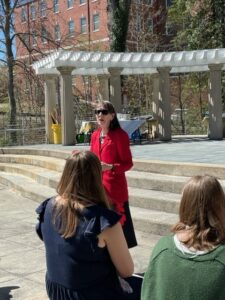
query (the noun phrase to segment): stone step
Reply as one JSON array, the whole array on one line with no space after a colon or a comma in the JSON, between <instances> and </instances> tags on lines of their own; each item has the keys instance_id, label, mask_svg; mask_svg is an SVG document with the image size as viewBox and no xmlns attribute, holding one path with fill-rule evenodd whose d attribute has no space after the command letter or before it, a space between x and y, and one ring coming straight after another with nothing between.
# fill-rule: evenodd
<instances>
[{"instance_id":1,"label":"stone step","mask_svg":"<svg viewBox=\"0 0 225 300\"><path fill-rule=\"evenodd\" d=\"M173 193L177 193L177 194L181 193L184 184L189 178L189 177L160 174L151 173L138 171L130 171L125 174L127 174L128 186L131 187L146 189L154 190Z\"/></svg>"},{"instance_id":2,"label":"stone step","mask_svg":"<svg viewBox=\"0 0 225 300\"><path fill-rule=\"evenodd\" d=\"M130 209L131 209L131 213L134 224L135 230L139 230L145 232L157 235L166 235L170 232L170 228L178 221L178 216L177 214L167 213L162 211L158 211L152 210L136 207L131 206Z\"/></svg>"},{"instance_id":3,"label":"stone step","mask_svg":"<svg viewBox=\"0 0 225 300\"><path fill-rule=\"evenodd\" d=\"M127 172L128 185L132 187L136 187L146 189L166 191L174 193L180 193L182 189L183 184L188 178L186 177L157 174L135 171ZM44 168L49 170L56 171L61 173L63 169L65 163L64 159L34 155L28 155L16 154L18 155L10 154L0 155L0 164L8 163L9 164L28 165L32 165L32 166Z\"/></svg>"},{"instance_id":4,"label":"stone step","mask_svg":"<svg viewBox=\"0 0 225 300\"><path fill-rule=\"evenodd\" d=\"M174 162L154 160L133 159L134 165L133 170L136 171L155 173L162 174L168 174L176 176L183 176L190 177L196 175L200 175L209 174L215 176L220 179L225 179L225 165L214 164L198 163ZM31 146L23 147L8 147L0 148L0 155L12 154L15 155L30 155L43 156L55 158L59 158L64 159L70 155L72 150L75 149L82 150L90 148L86 146L82 146L76 147L77 146L68 147L68 151L64 149L60 150L45 148L44 149L45 145L42 145L42 148L36 148Z\"/></svg>"},{"instance_id":5,"label":"stone step","mask_svg":"<svg viewBox=\"0 0 225 300\"><path fill-rule=\"evenodd\" d=\"M174 214L167 213L134 207L131 206L131 212L134 223L135 229L145 232L158 235L164 235L168 233L170 227L174 224L178 217ZM0 183L4 184L18 191L22 196L33 200L39 202L56 194L55 189L48 187L38 183L31 179L23 175L12 173L0 172Z\"/></svg>"},{"instance_id":6,"label":"stone step","mask_svg":"<svg viewBox=\"0 0 225 300\"><path fill-rule=\"evenodd\" d=\"M144 273L146 270L150 259L151 253L155 245L161 237L161 236L148 233L137 230L135 230L136 238L137 238L138 246L130 249L131 254L134 261L135 268L135 272L142 273Z\"/></svg>"},{"instance_id":7,"label":"stone step","mask_svg":"<svg viewBox=\"0 0 225 300\"><path fill-rule=\"evenodd\" d=\"M153 190L129 187L129 201L131 206L144 208L147 209L154 210L163 211L171 213L178 213L179 205L181 196L182 195L173 193L158 191Z\"/></svg>"},{"instance_id":8,"label":"stone step","mask_svg":"<svg viewBox=\"0 0 225 300\"><path fill-rule=\"evenodd\" d=\"M129 199L132 206L151 209L156 210L160 210L173 213L177 213L179 204L180 196L176 194L165 192L161 192L152 190L148 190L129 187ZM8 173L18 174L26 176L34 180L38 183L56 189L59 180L61 175L60 173L55 171L31 165L16 164L4 163L0 163L0 171Z\"/></svg>"},{"instance_id":9,"label":"stone step","mask_svg":"<svg viewBox=\"0 0 225 300\"><path fill-rule=\"evenodd\" d=\"M8 173L13 173L23 175L27 177L32 179L38 183L55 189L60 179L61 173L60 173L56 171L32 165L20 164L0 163L0 171L2 171Z\"/></svg>"},{"instance_id":10,"label":"stone step","mask_svg":"<svg viewBox=\"0 0 225 300\"><path fill-rule=\"evenodd\" d=\"M150 160L134 159L134 165L133 170L136 171L155 173L162 174L168 174L178 176L184 176L189 177L197 175L202 175L209 174L216 177L220 179L225 179L225 165L214 164L200 163L175 162L163 161L154 160Z\"/></svg>"},{"instance_id":11,"label":"stone step","mask_svg":"<svg viewBox=\"0 0 225 300\"><path fill-rule=\"evenodd\" d=\"M40 156L50 157L64 159L70 155L72 150L64 150L48 149L44 149L45 145L42 145L42 148L33 148L29 146L25 147L8 147L0 148L0 154L4 155L8 154L19 155L28 155L35 156L33 155Z\"/></svg>"},{"instance_id":12,"label":"stone step","mask_svg":"<svg viewBox=\"0 0 225 300\"><path fill-rule=\"evenodd\" d=\"M52 196L56 195L56 193L55 189L48 187L38 183L31 179L23 175L12 173L8 173L0 171L0 183L10 187L14 190L18 191L23 197L31 199L39 203L48 198Z\"/></svg>"},{"instance_id":13,"label":"stone step","mask_svg":"<svg viewBox=\"0 0 225 300\"><path fill-rule=\"evenodd\" d=\"M65 164L65 160L63 159L56 158L44 156L30 155L18 155L10 154L6 154L4 155L0 155L0 163L22 164L31 165L41 167L59 172L62 172L63 168Z\"/></svg>"}]
</instances>

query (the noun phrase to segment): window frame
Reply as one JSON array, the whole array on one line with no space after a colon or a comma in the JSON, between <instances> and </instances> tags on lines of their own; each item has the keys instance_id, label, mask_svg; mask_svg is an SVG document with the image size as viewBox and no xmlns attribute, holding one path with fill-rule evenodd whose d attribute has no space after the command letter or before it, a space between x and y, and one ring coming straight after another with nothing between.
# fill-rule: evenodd
<instances>
[{"instance_id":1,"label":"window frame","mask_svg":"<svg viewBox=\"0 0 225 300\"><path fill-rule=\"evenodd\" d=\"M41 32L41 40L43 44L46 44L48 41L48 33L45 27L43 26L42 25Z\"/></svg>"},{"instance_id":2,"label":"window frame","mask_svg":"<svg viewBox=\"0 0 225 300\"><path fill-rule=\"evenodd\" d=\"M27 12L25 7L22 7L21 10L20 19L22 24L23 23L27 22Z\"/></svg>"},{"instance_id":3,"label":"window frame","mask_svg":"<svg viewBox=\"0 0 225 300\"><path fill-rule=\"evenodd\" d=\"M73 35L75 32L75 24L74 20L70 19L68 22L68 33L69 35ZM71 32L70 28L71 30L71 26L69 25L73 24L73 29Z\"/></svg>"},{"instance_id":4,"label":"window frame","mask_svg":"<svg viewBox=\"0 0 225 300\"><path fill-rule=\"evenodd\" d=\"M150 15L147 19L147 31L151 33L153 33L154 26L153 19Z\"/></svg>"},{"instance_id":5,"label":"window frame","mask_svg":"<svg viewBox=\"0 0 225 300\"><path fill-rule=\"evenodd\" d=\"M87 33L87 20L86 16L82 16L81 18L80 16L80 33L83 34ZM82 30L82 29L84 26L82 23L83 20L85 20L85 31Z\"/></svg>"},{"instance_id":6,"label":"window frame","mask_svg":"<svg viewBox=\"0 0 225 300\"><path fill-rule=\"evenodd\" d=\"M79 0L79 5L85 5L87 2L87 0Z\"/></svg>"},{"instance_id":7,"label":"window frame","mask_svg":"<svg viewBox=\"0 0 225 300\"><path fill-rule=\"evenodd\" d=\"M74 0L67 0L67 9L70 9L74 7Z\"/></svg>"},{"instance_id":8,"label":"window frame","mask_svg":"<svg viewBox=\"0 0 225 300\"><path fill-rule=\"evenodd\" d=\"M38 42L37 39L38 35L37 37L37 32L38 31L34 30L32 32L32 46L37 46Z\"/></svg>"},{"instance_id":9,"label":"window frame","mask_svg":"<svg viewBox=\"0 0 225 300\"><path fill-rule=\"evenodd\" d=\"M40 17L43 18L47 16L47 5L46 0L41 0L40 3Z\"/></svg>"},{"instance_id":10,"label":"window frame","mask_svg":"<svg viewBox=\"0 0 225 300\"><path fill-rule=\"evenodd\" d=\"M59 11L59 0L53 0L53 11L54 13L58 13Z\"/></svg>"},{"instance_id":11,"label":"window frame","mask_svg":"<svg viewBox=\"0 0 225 300\"><path fill-rule=\"evenodd\" d=\"M32 3L30 7L30 10L31 20L36 20L36 16L37 12L36 7L34 3Z\"/></svg>"},{"instance_id":12,"label":"window frame","mask_svg":"<svg viewBox=\"0 0 225 300\"><path fill-rule=\"evenodd\" d=\"M93 23L93 31L99 31L100 29L100 14L98 13L94 13L93 16L93 21L92 19ZM98 16L98 21L97 22L98 26L96 29L95 26L96 24L95 17Z\"/></svg>"},{"instance_id":13,"label":"window frame","mask_svg":"<svg viewBox=\"0 0 225 300\"><path fill-rule=\"evenodd\" d=\"M58 25L57 23L54 27L54 39L55 41L59 41L61 38L61 31L59 23Z\"/></svg>"}]
</instances>

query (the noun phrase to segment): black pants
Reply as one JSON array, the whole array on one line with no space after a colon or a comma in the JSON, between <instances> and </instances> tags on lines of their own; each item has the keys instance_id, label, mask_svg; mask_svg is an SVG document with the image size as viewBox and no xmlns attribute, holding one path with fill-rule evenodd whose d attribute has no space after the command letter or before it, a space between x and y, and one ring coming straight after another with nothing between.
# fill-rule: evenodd
<instances>
[{"instance_id":1,"label":"black pants","mask_svg":"<svg viewBox=\"0 0 225 300\"><path fill-rule=\"evenodd\" d=\"M131 248L137 246L137 242L136 238L133 224L129 207L129 205L128 201L124 203L124 207L125 211L126 220L122 227L123 229L124 234L128 245L128 248Z\"/></svg>"}]
</instances>

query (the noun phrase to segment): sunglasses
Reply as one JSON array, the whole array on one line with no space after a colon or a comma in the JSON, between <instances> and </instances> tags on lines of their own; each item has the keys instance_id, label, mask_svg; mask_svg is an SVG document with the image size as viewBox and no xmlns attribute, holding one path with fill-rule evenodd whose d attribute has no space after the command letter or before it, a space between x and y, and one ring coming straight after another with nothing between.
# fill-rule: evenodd
<instances>
[{"instance_id":1,"label":"sunglasses","mask_svg":"<svg viewBox=\"0 0 225 300\"><path fill-rule=\"evenodd\" d=\"M100 115L98 114L102 113L102 115L106 115L110 112L106 109L97 109L94 111L96 115Z\"/></svg>"}]
</instances>

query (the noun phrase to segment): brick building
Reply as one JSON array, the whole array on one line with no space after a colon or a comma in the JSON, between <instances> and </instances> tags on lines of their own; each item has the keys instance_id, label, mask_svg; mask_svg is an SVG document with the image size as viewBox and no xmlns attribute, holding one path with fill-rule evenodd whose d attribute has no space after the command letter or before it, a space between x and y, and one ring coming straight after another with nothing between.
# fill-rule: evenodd
<instances>
[{"instance_id":1,"label":"brick building","mask_svg":"<svg viewBox=\"0 0 225 300\"><path fill-rule=\"evenodd\" d=\"M24 1L20 1L15 13L15 28L17 33L21 33L21 38L16 40L17 58L25 57L30 53L37 52L35 53L50 51L61 47L66 48L79 47L79 50L108 49L108 32L106 24L107 24L107 0L97 0L92 1L82 0L56 0L50 1L42 0Z\"/></svg>"},{"instance_id":2,"label":"brick building","mask_svg":"<svg viewBox=\"0 0 225 300\"><path fill-rule=\"evenodd\" d=\"M15 17L15 28L20 37L16 39L17 59L25 60L30 65L33 61L54 50L60 48L86 51L93 50L107 51L110 47L110 35L109 28L110 16L108 2L109 0L27 0L21 0L16 10ZM167 9L171 4L171 0L133 0L131 6L130 21L128 30L127 45L128 51L140 52L155 51L164 51L171 48L170 43L172 31L166 21L167 15ZM78 76L74 82L74 92L81 98L88 100L97 100L97 78L83 77Z\"/></svg>"}]
</instances>

